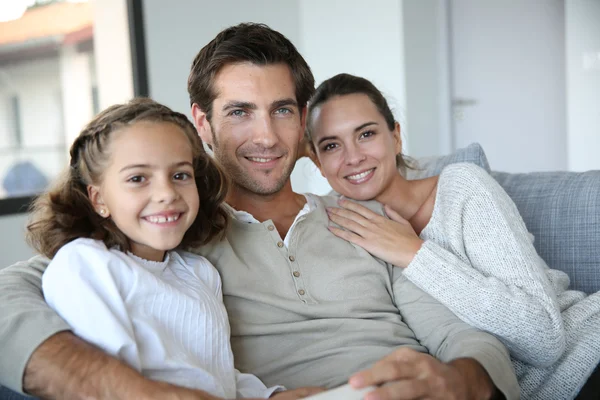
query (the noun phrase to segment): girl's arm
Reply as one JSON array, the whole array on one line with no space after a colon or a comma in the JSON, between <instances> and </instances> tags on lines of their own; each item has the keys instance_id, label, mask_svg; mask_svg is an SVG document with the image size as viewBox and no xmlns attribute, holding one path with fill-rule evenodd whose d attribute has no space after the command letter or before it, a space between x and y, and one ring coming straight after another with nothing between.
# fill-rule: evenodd
<instances>
[{"instance_id":1,"label":"girl's arm","mask_svg":"<svg viewBox=\"0 0 600 400\"><path fill-rule=\"evenodd\" d=\"M123 277L128 275L128 265L107 250L102 243L86 239L69 243L59 250L42 277L42 287L46 301L71 327L74 333L81 338L97 346L106 352L122 360L139 372L141 368L138 348L133 329L124 300L128 284Z\"/></svg>"}]
</instances>

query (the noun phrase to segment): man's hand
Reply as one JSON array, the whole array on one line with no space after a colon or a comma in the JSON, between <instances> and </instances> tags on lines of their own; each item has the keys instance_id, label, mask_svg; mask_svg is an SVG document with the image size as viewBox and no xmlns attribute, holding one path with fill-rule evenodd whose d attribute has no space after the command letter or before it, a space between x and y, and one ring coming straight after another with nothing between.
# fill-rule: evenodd
<instances>
[{"instance_id":1,"label":"man's hand","mask_svg":"<svg viewBox=\"0 0 600 400\"><path fill-rule=\"evenodd\" d=\"M293 400L305 398L324 391L324 388L316 387L304 387L296 389L275 393L269 398L279 400Z\"/></svg>"},{"instance_id":2,"label":"man's hand","mask_svg":"<svg viewBox=\"0 0 600 400\"><path fill-rule=\"evenodd\" d=\"M427 354L417 352L406 347L398 350L376 363L369 369L353 375L349 381L350 385L357 389L372 385L383 385L366 395L364 400L419 399L483 400L492 399L496 390L489 376L480 364L472 359L458 359L448 363L444 363Z\"/></svg>"}]
</instances>

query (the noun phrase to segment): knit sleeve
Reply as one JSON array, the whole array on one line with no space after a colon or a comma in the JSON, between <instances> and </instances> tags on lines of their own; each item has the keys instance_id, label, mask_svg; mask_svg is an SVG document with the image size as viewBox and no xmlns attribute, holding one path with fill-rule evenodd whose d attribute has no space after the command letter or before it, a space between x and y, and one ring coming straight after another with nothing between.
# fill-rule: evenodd
<instances>
[{"instance_id":1,"label":"knit sleeve","mask_svg":"<svg viewBox=\"0 0 600 400\"><path fill-rule=\"evenodd\" d=\"M433 356L444 363L461 358L470 358L477 361L486 371L496 386L503 394L506 400L519 399L519 387L507 349L502 344L497 338L490 334L477 329L460 320L454 313L430 295L408 280L399 268L394 268L392 272L393 276L393 288L395 303L404 321L414 333L416 338L428 351Z\"/></svg>"},{"instance_id":2,"label":"knit sleeve","mask_svg":"<svg viewBox=\"0 0 600 400\"><path fill-rule=\"evenodd\" d=\"M59 250L47 268L42 278L42 287L46 301L72 328L74 334L99 347L108 353L119 358L137 370L141 371L141 364L132 324L128 314L124 299L127 293L123 293L123 280L120 276L128 267L124 262L108 251L104 245L89 239L79 239L66 245Z\"/></svg>"},{"instance_id":3,"label":"knit sleeve","mask_svg":"<svg viewBox=\"0 0 600 400\"><path fill-rule=\"evenodd\" d=\"M542 367L551 365L559 359L565 349L566 337L555 293L546 275L548 267L537 253L523 221L515 205L507 194L494 179L478 167L467 165L459 165L440 178L440 186L437 202L442 202L444 214L457 216L459 222L442 224L442 235L455 246L462 246L462 250L453 252L432 240L427 240L404 272L406 277L445 305L464 321L478 328L492 333L504 343L514 357L527 363Z\"/></svg>"}]
</instances>

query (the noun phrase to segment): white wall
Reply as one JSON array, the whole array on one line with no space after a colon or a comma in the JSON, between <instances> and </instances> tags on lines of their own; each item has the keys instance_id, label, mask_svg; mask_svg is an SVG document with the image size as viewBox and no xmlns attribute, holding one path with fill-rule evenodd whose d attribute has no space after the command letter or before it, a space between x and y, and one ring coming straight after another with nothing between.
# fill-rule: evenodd
<instances>
[{"instance_id":1,"label":"white wall","mask_svg":"<svg viewBox=\"0 0 600 400\"><path fill-rule=\"evenodd\" d=\"M566 18L567 88L568 164L570 170L581 171L591 169L600 169L600 19L600 0L566 0ZM585 68L586 64L592 64L591 57L596 59L594 67Z\"/></svg>"},{"instance_id":2,"label":"white wall","mask_svg":"<svg viewBox=\"0 0 600 400\"><path fill-rule=\"evenodd\" d=\"M404 52L406 76L406 121L403 127L404 133L410 137L410 156L418 157L447 154L453 150L451 131L451 101L449 73L448 34L448 5L446 1L435 0L403 1Z\"/></svg>"}]
</instances>

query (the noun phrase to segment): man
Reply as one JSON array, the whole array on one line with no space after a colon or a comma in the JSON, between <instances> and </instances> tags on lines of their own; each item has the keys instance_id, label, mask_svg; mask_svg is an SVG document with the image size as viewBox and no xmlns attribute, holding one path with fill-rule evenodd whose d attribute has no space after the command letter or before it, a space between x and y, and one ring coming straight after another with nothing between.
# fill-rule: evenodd
<instances>
[{"instance_id":1,"label":"man","mask_svg":"<svg viewBox=\"0 0 600 400\"><path fill-rule=\"evenodd\" d=\"M493 337L469 327L440 304L407 281L396 270L328 232L325 206L335 205L333 198L306 197L292 192L290 178L304 129L307 102L314 89L314 79L304 59L284 36L262 25L242 24L220 32L195 58L188 83L193 119L200 134L232 178L233 184L227 199L233 218L226 239L198 250L215 264L222 275L224 296L232 327L232 343L238 368L252 372L269 384L275 382L294 388L306 385L333 387L345 383L352 374L351 383L356 387L384 384L371 394L371 399L456 398L464 399L517 398L519 390L506 349ZM159 398L192 399L210 398L205 394L148 381L126 366L73 336L60 318L45 305L40 290L40 277L48 260L34 259L0 272L0 382L32 394L50 398Z\"/></svg>"}]
</instances>

